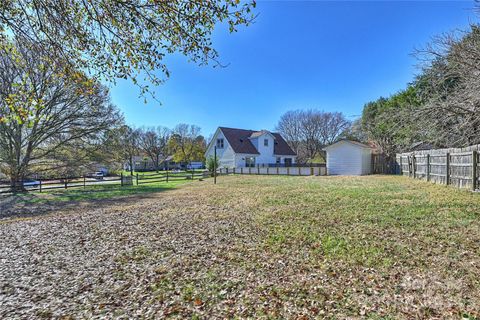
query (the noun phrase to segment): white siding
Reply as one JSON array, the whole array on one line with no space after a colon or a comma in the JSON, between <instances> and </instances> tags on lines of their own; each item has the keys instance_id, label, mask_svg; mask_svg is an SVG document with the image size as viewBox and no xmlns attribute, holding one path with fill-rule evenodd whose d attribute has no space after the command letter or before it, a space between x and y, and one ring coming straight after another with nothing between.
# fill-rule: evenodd
<instances>
[{"instance_id":1,"label":"white siding","mask_svg":"<svg viewBox=\"0 0 480 320\"><path fill-rule=\"evenodd\" d=\"M327 148L326 147L327 159L327 173L330 175L363 175L371 173L371 150L367 148L351 143L344 141L342 141Z\"/></svg>"},{"instance_id":2,"label":"white siding","mask_svg":"<svg viewBox=\"0 0 480 320\"><path fill-rule=\"evenodd\" d=\"M235 154L232 148L225 137L221 131L217 129L217 131L214 136L212 142L206 152L205 155L207 159L214 156L214 147L216 144L217 139L224 139L224 148L221 149L217 148L217 157L219 160L219 168L231 168L235 167Z\"/></svg>"},{"instance_id":3,"label":"white siding","mask_svg":"<svg viewBox=\"0 0 480 320\"><path fill-rule=\"evenodd\" d=\"M269 164L274 164L276 160L276 156L274 156L274 139L271 134L265 133L258 137L250 139L252 143L260 154L256 156L256 165ZM264 141L266 138L268 141L268 146L264 146Z\"/></svg>"},{"instance_id":4,"label":"white siding","mask_svg":"<svg viewBox=\"0 0 480 320\"><path fill-rule=\"evenodd\" d=\"M235 160L236 168L246 167L246 163L245 158L248 157L255 157L257 162L257 160L258 154L235 154ZM258 163L256 162L255 164L257 165Z\"/></svg>"},{"instance_id":5,"label":"white siding","mask_svg":"<svg viewBox=\"0 0 480 320\"><path fill-rule=\"evenodd\" d=\"M292 163L296 163L296 156L274 155L274 149L275 141L273 135L266 133L258 137L250 139L252 143L260 154L236 154L230 145L220 129L217 129L212 139L212 141L209 145L205 154L205 158L213 157L214 153L214 147L216 144L217 139L224 139L224 148L220 149L217 148L217 156L221 168L238 168L245 167L245 157L255 157L255 164L260 166L264 165L275 164L277 156L281 158L281 164L285 164L285 158L292 158ZM264 139L268 139L268 146L264 146Z\"/></svg>"},{"instance_id":6,"label":"white siding","mask_svg":"<svg viewBox=\"0 0 480 320\"><path fill-rule=\"evenodd\" d=\"M362 172L362 175L372 174L372 160L371 149L363 148L362 152L363 152Z\"/></svg>"}]
</instances>

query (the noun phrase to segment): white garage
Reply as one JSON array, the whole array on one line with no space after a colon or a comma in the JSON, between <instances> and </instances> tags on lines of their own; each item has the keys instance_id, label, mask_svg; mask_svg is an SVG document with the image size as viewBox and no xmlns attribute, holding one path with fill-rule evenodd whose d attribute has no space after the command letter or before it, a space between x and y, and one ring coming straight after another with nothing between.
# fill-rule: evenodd
<instances>
[{"instance_id":1,"label":"white garage","mask_svg":"<svg viewBox=\"0 0 480 320\"><path fill-rule=\"evenodd\" d=\"M355 141L347 140L341 140L324 148L326 152L326 159L327 175L365 175L371 173L372 153L372 148L367 145Z\"/></svg>"}]
</instances>

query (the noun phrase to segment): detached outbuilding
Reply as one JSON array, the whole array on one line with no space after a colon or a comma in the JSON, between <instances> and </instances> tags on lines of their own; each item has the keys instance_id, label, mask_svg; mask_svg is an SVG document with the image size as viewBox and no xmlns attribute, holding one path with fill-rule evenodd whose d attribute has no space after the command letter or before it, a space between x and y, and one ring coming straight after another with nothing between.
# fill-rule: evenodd
<instances>
[{"instance_id":1,"label":"detached outbuilding","mask_svg":"<svg viewBox=\"0 0 480 320\"><path fill-rule=\"evenodd\" d=\"M324 148L326 152L326 159L327 175L366 175L372 173L372 148L367 145L355 141L347 140L341 140Z\"/></svg>"}]
</instances>

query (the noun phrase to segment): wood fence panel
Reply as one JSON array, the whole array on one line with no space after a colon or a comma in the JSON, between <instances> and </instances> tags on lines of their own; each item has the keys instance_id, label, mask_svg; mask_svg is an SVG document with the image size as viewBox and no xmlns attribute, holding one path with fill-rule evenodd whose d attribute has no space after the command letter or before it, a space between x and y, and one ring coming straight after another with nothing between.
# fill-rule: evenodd
<instances>
[{"instance_id":1,"label":"wood fence panel","mask_svg":"<svg viewBox=\"0 0 480 320\"><path fill-rule=\"evenodd\" d=\"M479 179L479 156L480 144L463 148L436 149L417 151L408 153L396 154L396 160L399 165L401 175L427 180L439 184L448 184L460 188L466 188L478 191L480 182Z\"/></svg>"}]
</instances>

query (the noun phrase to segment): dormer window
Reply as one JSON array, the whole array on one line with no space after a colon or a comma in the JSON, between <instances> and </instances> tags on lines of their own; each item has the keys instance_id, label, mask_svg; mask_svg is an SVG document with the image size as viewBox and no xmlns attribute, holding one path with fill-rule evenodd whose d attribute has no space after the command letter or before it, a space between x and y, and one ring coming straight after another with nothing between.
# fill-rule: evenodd
<instances>
[{"instance_id":1,"label":"dormer window","mask_svg":"<svg viewBox=\"0 0 480 320\"><path fill-rule=\"evenodd\" d=\"M224 148L224 140L223 138L219 138L218 140L217 138L216 146L217 148L222 149Z\"/></svg>"},{"instance_id":2,"label":"dormer window","mask_svg":"<svg viewBox=\"0 0 480 320\"><path fill-rule=\"evenodd\" d=\"M264 139L264 146L267 147L268 147L268 141L269 143L268 139Z\"/></svg>"}]
</instances>

